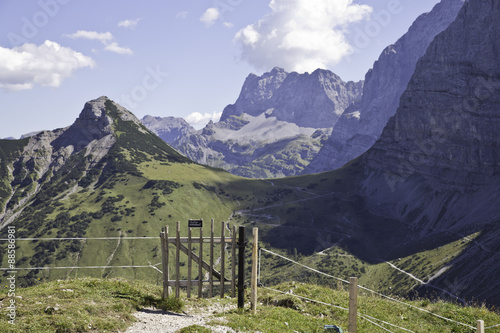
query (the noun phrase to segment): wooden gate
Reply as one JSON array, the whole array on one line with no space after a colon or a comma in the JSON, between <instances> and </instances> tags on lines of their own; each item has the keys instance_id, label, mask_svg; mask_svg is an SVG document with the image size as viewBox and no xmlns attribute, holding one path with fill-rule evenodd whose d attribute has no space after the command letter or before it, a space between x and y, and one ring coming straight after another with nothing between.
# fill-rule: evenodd
<instances>
[{"instance_id":1,"label":"wooden gate","mask_svg":"<svg viewBox=\"0 0 500 333\"><path fill-rule=\"evenodd\" d=\"M193 287L197 287L197 294L201 299L204 285L208 285L208 297L213 297L213 286L220 286L220 297L224 297L226 285L230 287L232 297L235 297L236 291L236 226L233 226L231 237L226 237L227 223L222 221L221 228L221 237L214 237L214 219L211 220L210 237L203 237L203 220L188 220L188 237L180 237L180 222L177 222L175 237L169 237L169 226L165 226L160 234L162 250L163 282L163 297L168 299L170 292L168 287L175 287L175 297L179 298L180 287L187 287L187 297L191 298L191 292ZM181 252L187 256L187 280L181 280L180 268L181 264L180 258ZM169 267L171 261L169 258L171 244L175 249L175 257L174 261L175 279L171 279ZM219 249L220 256L216 261L220 261L220 269L218 272L214 267L214 247ZM229 276L226 276L226 246L231 263ZM197 265L197 279L192 279L192 261ZM208 263L203 259L207 252L203 252L208 244ZM193 229L199 229L199 236L193 237ZM195 255L193 246L199 246L199 253ZM208 279L203 277L203 270L208 271Z\"/></svg>"}]
</instances>

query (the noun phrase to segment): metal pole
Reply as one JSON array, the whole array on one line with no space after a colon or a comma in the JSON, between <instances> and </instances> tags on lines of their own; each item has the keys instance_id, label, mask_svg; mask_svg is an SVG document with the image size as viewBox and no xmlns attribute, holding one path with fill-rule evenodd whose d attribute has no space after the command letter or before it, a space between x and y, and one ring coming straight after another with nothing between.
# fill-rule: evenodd
<instances>
[{"instance_id":1,"label":"metal pole","mask_svg":"<svg viewBox=\"0 0 500 333\"><path fill-rule=\"evenodd\" d=\"M245 281L245 270L244 272L245 266L245 244L246 246L245 237L245 226L239 226L239 236L238 245L239 249L238 266L238 308L243 310L244 306L244 293L245 287L244 285Z\"/></svg>"}]
</instances>

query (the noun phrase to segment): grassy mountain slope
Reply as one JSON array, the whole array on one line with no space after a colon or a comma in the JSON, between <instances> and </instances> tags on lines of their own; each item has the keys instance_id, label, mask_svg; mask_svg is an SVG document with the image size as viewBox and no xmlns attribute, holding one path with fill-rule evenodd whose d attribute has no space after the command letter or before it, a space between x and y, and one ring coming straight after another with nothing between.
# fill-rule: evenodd
<instances>
[{"instance_id":1,"label":"grassy mountain slope","mask_svg":"<svg viewBox=\"0 0 500 333\"><path fill-rule=\"evenodd\" d=\"M16 267L147 266L151 264L161 269L160 239L128 239L123 237L158 237L161 228L167 224L173 231L177 221L181 221L181 234L187 235L187 219L202 218L207 222L213 218L216 222L216 234L220 234L221 221L247 226L248 234L255 225L260 229L262 245L296 260L338 277L358 276L365 285L390 294L411 295L424 284L446 272L455 271L439 289L428 287L430 295L470 300L480 287L471 290L473 279L466 285L452 279L467 271L471 253L478 251L477 240L484 236L477 229L463 235L444 232L422 239L416 227L370 213L364 198L358 195L364 168L358 159L342 168L328 173L280 179L247 179L231 175L225 171L196 164L183 157L160 139L127 116L111 100L104 103L105 114L110 117L114 143L100 160L89 153L97 144L91 143L84 149L74 152L59 168L38 166L23 154L33 141L0 142L0 147L9 158L1 160L8 175L1 178L6 192L19 193L17 202L9 213L18 238L49 238L114 237L108 240L52 240L16 241ZM161 275L154 267L84 269L19 270L18 285L25 286L37 284L41 281L84 276L112 278L121 277L161 284ZM275 284L286 279L332 285L331 281L269 256L263 256L263 282ZM5 245L2 249L2 267L8 267ZM30 195L23 195L21 189L30 187ZM4 272L0 282L5 283L8 274ZM204 233L208 235L209 224L205 223ZM187 268L183 265L181 272L185 277ZM7 206L13 201L2 197ZM2 239L7 233L5 228L0 233Z\"/></svg>"}]
</instances>

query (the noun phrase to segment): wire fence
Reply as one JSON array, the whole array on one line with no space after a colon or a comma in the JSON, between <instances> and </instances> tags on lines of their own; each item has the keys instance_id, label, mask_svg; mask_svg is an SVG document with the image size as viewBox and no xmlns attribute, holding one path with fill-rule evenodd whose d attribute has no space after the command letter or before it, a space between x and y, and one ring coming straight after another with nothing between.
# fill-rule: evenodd
<instances>
[{"instance_id":1,"label":"wire fence","mask_svg":"<svg viewBox=\"0 0 500 333\"><path fill-rule=\"evenodd\" d=\"M101 269L124 268L150 268L162 273L157 267L161 262L156 264L140 265L134 265L114 266L110 265L98 266L60 266L28 267L0 268L0 271L35 270L70 269ZM278 293L286 294L288 293L267 287L262 284L260 271L261 263L262 251L283 259L308 270L329 278L331 278L346 284L351 284L346 280L318 270L264 248L259 248L258 269L258 280L261 287ZM88 237L50 238L16 238L15 241L57 241L80 240L150 240L155 239L160 240L160 237L152 237L148 236L140 237L128 237ZM440 319L466 327L476 331L476 327L439 315L430 311L386 295L358 284L359 288L394 302L402 304L408 307L428 314ZM380 324L387 325L408 332L414 332L410 330L384 321L365 314L358 314L359 317L376 326L388 332L393 332ZM294 297L348 311L348 309L343 307L293 294L288 294ZM500 323L489 327L485 327L485 330L500 327ZM0 238L0 241L9 241L9 238Z\"/></svg>"},{"instance_id":2,"label":"wire fence","mask_svg":"<svg viewBox=\"0 0 500 333\"><path fill-rule=\"evenodd\" d=\"M160 263L154 264L149 263L149 265L119 265L87 266L54 266L32 267L24 267L6 268L0 267L0 271L10 271L8 272L23 270L43 270L86 269L102 269L125 268L151 268L161 273L163 272L155 266L161 265L161 261ZM67 237L39 238L15 238L15 241L60 241L83 240L148 240L155 239L160 240L160 237L145 236L141 237L134 237L125 236L121 237ZM0 241L9 241L9 238L0 238Z\"/></svg>"},{"instance_id":3,"label":"wire fence","mask_svg":"<svg viewBox=\"0 0 500 333\"><path fill-rule=\"evenodd\" d=\"M476 327L440 315L427 310L397 299L393 297L385 295L381 293L358 284L358 288L367 291L384 298L397 303L402 304L408 307L428 314L435 317L446 321L452 323L463 326L475 331ZM270 254L288 261L294 264L302 267L308 270L350 285L350 282L346 280L318 270L308 266L264 248L259 248L259 265L258 279L263 288L271 289L263 286L261 280L260 271L261 251L263 251ZM365 315L360 315L364 320L371 321L368 319L379 320ZM491 329L496 327L500 327L500 324L489 326L490 327L485 327L485 330ZM411 331L401 327L394 325L395 327L411 332ZM348 310L341 307L328 304L329 305L345 310ZM314 302L320 303L327 304L316 300ZM301 297L296 295L290 294L296 297ZM394 324L385 323L389 325L393 325ZM390 332L390 331L385 328L383 329Z\"/></svg>"}]
</instances>

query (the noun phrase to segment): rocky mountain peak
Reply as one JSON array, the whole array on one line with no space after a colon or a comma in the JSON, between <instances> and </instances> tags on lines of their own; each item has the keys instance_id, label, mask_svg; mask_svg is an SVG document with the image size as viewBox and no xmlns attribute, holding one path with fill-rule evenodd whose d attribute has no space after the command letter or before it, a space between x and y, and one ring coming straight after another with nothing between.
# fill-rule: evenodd
<instances>
[{"instance_id":1,"label":"rocky mountain peak","mask_svg":"<svg viewBox=\"0 0 500 333\"><path fill-rule=\"evenodd\" d=\"M444 0L439 3L428 13L420 15L405 34L395 43L386 48L365 76L365 81L361 100L357 103L352 104L344 113L334 127L331 137L326 143L316 158L310 163L305 173L325 171L338 168L360 155L371 147L380 136L389 119L396 113L401 95L405 90L414 71L418 60L423 55L434 38L451 24L464 4L464 0Z\"/></svg>"},{"instance_id":2,"label":"rocky mountain peak","mask_svg":"<svg viewBox=\"0 0 500 333\"><path fill-rule=\"evenodd\" d=\"M221 119L221 123L227 120L232 116L239 116L246 114L255 117L265 113L274 116L279 120L293 123L299 126L318 128L332 127L346 108L361 96L362 82L345 82L339 77L330 71L322 69L318 69L311 74L307 73L301 74L295 72L289 73L278 66L260 76L251 73L245 81L240 94L235 104L228 105L224 110Z\"/></svg>"},{"instance_id":3,"label":"rocky mountain peak","mask_svg":"<svg viewBox=\"0 0 500 333\"><path fill-rule=\"evenodd\" d=\"M396 115L389 123L375 147L376 154L372 152L368 156L368 161L375 163L383 152L385 162L390 158L399 162L386 165L385 169L396 174L405 174L404 170L423 176L435 186L445 186L460 190L473 190L487 184L491 176L496 175L500 170L500 140L498 136L500 123L500 25L494 22L500 16L500 3L492 0L469 0L455 20L446 31L436 37L424 56L418 63L414 74L401 98L400 106ZM402 162L406 163L404 168Z\"/></svg>"}]
</instances>

